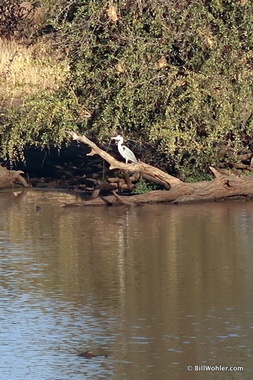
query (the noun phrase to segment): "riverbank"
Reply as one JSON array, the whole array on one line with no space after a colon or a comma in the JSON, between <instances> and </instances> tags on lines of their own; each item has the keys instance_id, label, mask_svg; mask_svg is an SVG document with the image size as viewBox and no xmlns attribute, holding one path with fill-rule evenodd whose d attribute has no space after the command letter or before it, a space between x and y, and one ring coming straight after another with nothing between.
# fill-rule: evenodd
<instances>
[{"instance_id":1,"label":"riverbank","mask_svg":"<svg viewBox=\"0 0 253 380\"><path fill-rule=\"evenodd\" d=\"M86 5L53 0L44 2L43 8L36 1L32 18L17 20L17 30L9 29L8 44L2 48L2 88L0 92L0 162L10 168L14 161L22 162L27 168L25 149L34 146L41 150L55 148L60 152L62 145L69 144L68 133L72 131L87 136L98 145L107 144L112 136L122 135L126 143L140 160L184 180L191 178L198 180L209 174L209 166L236 171L251 171L253 150L252 131L252 50L251 41L253 10L248 3L230 2L214 3L194 2L190 8L184 3L161 4L157 1L148 1L143 9L130 2L118 5L105 1L99 2L87 1ZM24 15L24 4L18 2L11 8L11 2L6 2L12 11L21 7ZM24 28L33 22L33 31ZM40 15L40 21L36 20L35 14Z\"/></svg>"}]
</instances>

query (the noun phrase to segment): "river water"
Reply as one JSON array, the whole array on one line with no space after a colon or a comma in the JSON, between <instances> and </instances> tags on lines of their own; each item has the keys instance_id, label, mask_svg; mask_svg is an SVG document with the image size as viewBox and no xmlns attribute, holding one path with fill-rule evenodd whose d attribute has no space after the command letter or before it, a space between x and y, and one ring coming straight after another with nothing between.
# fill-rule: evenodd
<instances>
[{"instance_id":1,"label":"river water","mask_svg":"<svg viewBox=\"0 0 253 380\"><path fill-rule=\"evenodd\" d=\"M73 202L73 196L58 192L44 192L27 190L23 193L0 192L0 380L78 380L91 379L140 380L235 379L252 379L253 363L253 202L234 202L187 205L149 205L131 208L124 207L68 208L62 207L63 202ZM100 356L91 358L79 357L80 353L89 350Z\"/></svg>"}]
</instances>

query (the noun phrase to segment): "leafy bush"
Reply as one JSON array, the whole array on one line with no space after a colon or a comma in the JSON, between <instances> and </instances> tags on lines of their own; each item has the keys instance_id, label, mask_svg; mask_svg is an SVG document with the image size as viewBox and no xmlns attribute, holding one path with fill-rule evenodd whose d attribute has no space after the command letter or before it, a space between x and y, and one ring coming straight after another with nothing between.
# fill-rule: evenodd
<instances>
[{"instance_id":1,"label":"leafy bush","mask_svg":"<svg viewBox=\"0 0 253 380\"><path fill-rule=\"evenodd\" d=\"M106 0L70 1L61 0L54 9L54 15L50 15L50 21L57 31L57 47L68 54L70 61L70 75L58 100L66 111L70 94L74 94L80 107L90 112L91 117L79 125L80 132L88 134L91 138L104 139L119 132L136 141L142 149L142 158L161 167L188 175L194 172L205 171L210 164L216 165L221 159L220 150L226 151L222 158L228 164L234 160L237 152L247 148L253 148L252 132L253 128L252 106L253 102L252 90L253 36L253 8L248 0L184 0L180 1L152 0L124 0L111 2ZM48 117L47 112L37 124L37 130L35 134L30 117L26 121L24 133L30 136L28 140L50 141L52 137L51 130L47 125ZM62 123L58 126L58 113L52 112L55 131L55 143L63 138ZM44 107L47 108L46 97ZM57 110L58 104L57 100L55 104ZM75 113L72 108L72 118Z\"/></svg>"},{"instance_id":2,"label":"leafy bush","mask_svg":"<svg viewBox=\"0 0 253 380\"><path fill-rule=\"evenodd\" d=\"M12 108L8 116L2 118L0 126L1 148L1 156L4 158L8 157L13 158L16 156L22 158L24 147L31 146L36 146L42 148L52 146L60 146L63 140L66 139L66 131L75 129L77 117L77 109L76 98L69 96L63 96L59 91L54 94L49 92L39 94L25 101L23 105L18 108Z\"/></svg>"},{"instance_id":3,"label":"leafy bush","mask_svg":"<svg viewBox=\"0 0 253 380\"><path fill-rule=\"evenodd\" d=\"M133 138L143 144L148 144L154 156L160 153L164 161L174 162L174 168L182 171L182 166L187 170L205 169L209 164L217 164L221 146L231 144L235 153L251 143L253 126L252 121L252 88L253 7L245 1L221 1L217 0L195 1L182 1L144 0L140 2L128 0L113 3L95 0L76 3L75 15L71 22L63 23L60 28L64 38L62 43L69 46L71 61L71 75L69 83L82 103L91 111L92 117L86 127L89 134L98 135L101 139L118 131Z\"/></svg>"}]
</instances>

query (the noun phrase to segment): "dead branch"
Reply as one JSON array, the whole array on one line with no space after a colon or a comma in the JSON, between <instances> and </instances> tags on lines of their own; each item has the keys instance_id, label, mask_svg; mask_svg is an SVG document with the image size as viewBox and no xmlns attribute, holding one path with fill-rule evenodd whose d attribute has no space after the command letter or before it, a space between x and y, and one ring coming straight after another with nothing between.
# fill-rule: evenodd
<instances>
[{"instance_id":1,"label":"dead branch","mask_svg":"<svg viewBox=\"0 0 253 380\"><path fill-rule=\"evenodd\" d=\"M8 170L7 168L0 166L0 188L2 189L10 187L14 182L17 182L21 184L25 187L29 187L28 182L27 184L26 180L20 175L23 174L23 171L17 170L19 171L13 170Z\"/></svg>"},{"instance_id":2,"label":"dead branch","mask_svg":"<svg viewBox=\"0 0 253 380\"><path fill-rule=\"evenodd\" d=\"M91 147L91 151L89 155L97 154L110 164L110 169L120 169L128 173L132 173L137 172L148 176L168 185L168 190L155 190L144 194L132 195L129 197L120 196L114 192L114 194L102 198L91 199L75 205L98 206L105 204L113 205L114 204L137 205L148 203L167 202L179 203L186 202L190 202L211 201L225 198L242 196L247 197L253 197L253 176L239 176L229 172L220 171L213 167L209 167L215 178L210 181L202 181L195 183L191 183L183 182L177 178L166 173L159 169L140 161L135 164L127 164L119 161L100 148L86 137L77 135L75 132L69 132L73 139L84 143Z\"/></svg>"},{"instance_id":3,"label":"dead branch","mask_svg":"<svg viewBox=\"0 0 253 380\"><path fill-rule=\"evenodd\" d=\"M119 161L103 150L101 149L94 143L86 137L78 135L74 132L69 132L73 139L81 142L90 146L91 152L87 155L92 156L97 154L110 164L109 170L113 170L116 169L120 169L127 172L137 172L145 174L155 178L161 182L166 183L170 185L184 183L176 177L170 175L159 169L140 161L135 164L127 164Z\"/></svg>"}]
</instances>

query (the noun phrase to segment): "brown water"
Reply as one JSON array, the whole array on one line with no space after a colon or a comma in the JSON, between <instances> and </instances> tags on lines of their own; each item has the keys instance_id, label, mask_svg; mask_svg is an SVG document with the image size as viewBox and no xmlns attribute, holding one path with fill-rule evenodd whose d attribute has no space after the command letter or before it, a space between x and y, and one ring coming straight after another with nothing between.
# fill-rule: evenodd
<instances>
[{"instance_id":1,"label":"brown water","mask_svg":"<svg viewBox=\"0 0 253 380\"><path fill-rule=\"evenodd\" d=\"M133 208L120 207L102 208L62 208L62 202L73 200L71 196L60 193L28 191L16 197L11 193L0 193L0 380L54 380L113 379L117 380L164 379L252 379L253 367L253 202L246 202L175 206L167 205L151 205ZM203 370L208 366L243 366L245 371L211 371ZM89 359L78 357L79 353L89 350L103 356ZM187 372L187 366L193 366L193 370Z\"/></svg>"}]
</instances>

